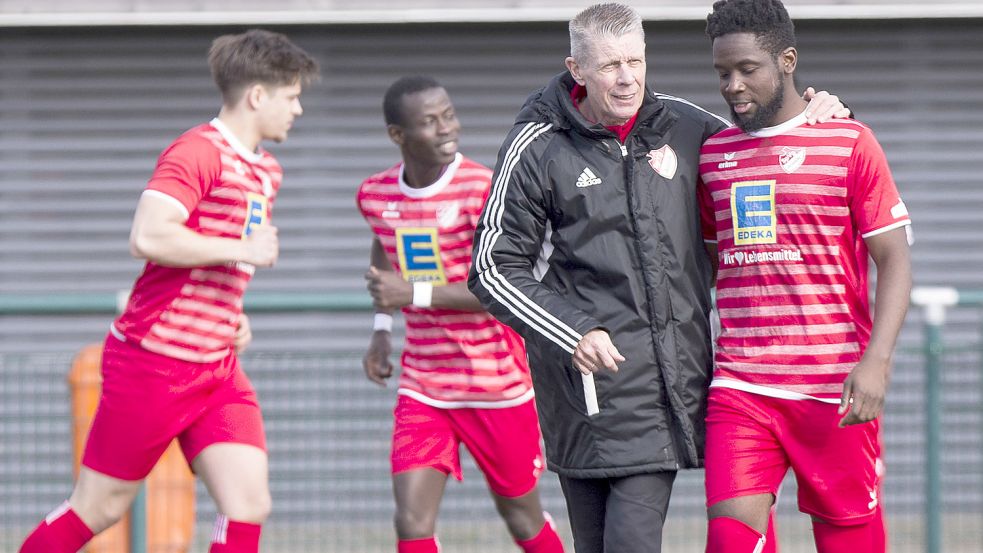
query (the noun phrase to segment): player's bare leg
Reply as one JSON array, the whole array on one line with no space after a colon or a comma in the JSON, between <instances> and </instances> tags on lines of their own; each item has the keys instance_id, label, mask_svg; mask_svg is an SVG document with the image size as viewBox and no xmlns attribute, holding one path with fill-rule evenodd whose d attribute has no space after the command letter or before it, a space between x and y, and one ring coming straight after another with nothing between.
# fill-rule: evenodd
<instances>
[{"instance_id":1,"label":"player's bare leg","mask_svg":"<svg viewBox=\"0 0 983 553\"><path fill-rule=\"evenodd\" d=\"M142 481L130 481L118 479L95 471L83 466L80 468L78 481L69 499L69 504L87 526L96 534L108 528L120 520L130 507L139 490Z\"/></svg>"},{"instance_id":2,"label":"player's bare leg","mask_svg":"<svg viewBox=\"0 0 983 553\"><path fill-rule=\"evenodd\" d=\"M769 493L738 497L718 502L708 508L708 531L706 553L740 552L741 553L754 551L763 544L768 530L771 508L774 502L774 496Z\"/></svg>"},{"instance_id":3,"label":"player's bare leg","mask_svg":"<svg viewBox=\"0 0 983 553\"><path fill-rule=\"evenodd\" d=\"M397 473L393 475L393 488L396 505L395 528L399 539L420 539L434 535L437 516L448 476L448 475L431 467Z\"/></svg>"},{"instance_id":4,"label":"player's bare leg","mask_svg":"<svg viewBox=\"0 0 983 553\"><path fill-rule=\"evenodd\" d=\"M266 452L254 446L235 443L216 443L205 448L193 461L192 466L204 483L217 506L219 514L210 551L215 552L253 553L258 551L260 528L272 509L268 478L268 458Z\"/></svg>"},{"instance_id":5,"label":"player's bare leg","mask_svg":"<svg viewBox=\"0 0 983 553\"><path fill-rule=\"evenodd\" d=\"M394 522L398 540L398 552L423 552L438 551L435 534L436 519L445 488L448 475L438 470L430 468L424 468L395 473L392 478L396 510Z\"/></svg>"},{"instance_id":6,"label":"player's bare leg","mask_svg":"<svg viewBox=\"0 0 983 553\"><path fill-rule=\"evenodd\" d=\"M537 487L521 496L510 498L491 492L498 511L507 525L509 531L517 543L525 552L562 553L562 544L551 521L543 510Z\"/></svg>"},{"instance_id":7,"label":"player's bare leg","mask_svg":"<svg viewBox=\"0 0 983 553\"><path fill-rule=\"evenodd\" d=\"M125 514L139 490L140 481L129 481L117 479L97 472L82 465L78 481L69 500L50 513L28 537L20 549L21 553L74 553L95 535L111 526Z\"/></svg>"}]
</instances>

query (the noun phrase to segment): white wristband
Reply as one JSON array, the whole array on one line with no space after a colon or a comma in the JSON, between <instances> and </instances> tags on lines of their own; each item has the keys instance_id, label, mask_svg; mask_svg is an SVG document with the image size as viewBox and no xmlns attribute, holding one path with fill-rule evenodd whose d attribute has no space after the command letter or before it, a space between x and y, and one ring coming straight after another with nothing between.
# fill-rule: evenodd
<instances>
[{"instance_id":1,"label":"white wristband","mask_svg":"<svg viewBox=\"0 0 983 553\"><path fill-rule=\"evenodd\" d=\"M431 308L433 291L433 285L428 282L413 282L413 296L412 301L413 305L423 308Z\"/></svg>"},{"instance_id":2,"label":"white wristband","mask_svg":"<svg viewBox=\"0 0 983 553\"><path fill-rule=\"evenodd\" d=\"M391 332L393 325L393 316L385 313L375 313L374 317L373 330L376 331L384 331Z\"/></svg>"}]
</instances>

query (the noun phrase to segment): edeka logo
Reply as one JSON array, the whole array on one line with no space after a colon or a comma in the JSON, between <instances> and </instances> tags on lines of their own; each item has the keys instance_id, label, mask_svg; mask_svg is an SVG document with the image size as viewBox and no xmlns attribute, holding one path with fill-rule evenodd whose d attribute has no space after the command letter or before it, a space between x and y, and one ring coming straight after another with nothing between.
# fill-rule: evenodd
<instances>
[{"instance_id":1,"label":"edeka logo","mask_svg":"<svg viewBox=\"0 0 983 553\"><path fill-rule=\"evenodd\" d=\"M437 285L446 285L447 281L441 258L437 229L431 228L396 228L396 236L397 255L403 278L410 282L427 282Z\"/></svg>"},{"instance_id":2,"label":"edeka logo","mask_svg":"<svg viewBox=\"0 0 983 553\"><path fill-rule=\"evenodd\" d=\"M262 195L250 192L246 192L246 210L241 237L243 239L250 235L253 229L257 226L268 222L269 206L269 201L267 196ZM231 265L245 273L251 275L255 274L256 267L246 262L238 261Z\"/></svg>"},{"instance_id":3,"label":"edeka logo","mask_svg":"<svg viewBox=\"0 0 983 553\"><path fill-rule=\"evenodd\" d=\"M243 231L241 237L244 238L250 234L255 226L263 224L267 222L268 206L268 200L265 196L247 191L246 196L246 213L244 219Z\"/></svg>"},{"instance_id":4,"label":"edeka logo","mask_svg":"<svg viewBox=\"0 0 983 553\"><path fill-rule=\"evenodd\" d=\"M734 230L734 241L735 245L775 244L777 240L776 231L775 191L776 181L772 180L735 182L731 186L731 213Z\"/></svg>"}]
</instances>

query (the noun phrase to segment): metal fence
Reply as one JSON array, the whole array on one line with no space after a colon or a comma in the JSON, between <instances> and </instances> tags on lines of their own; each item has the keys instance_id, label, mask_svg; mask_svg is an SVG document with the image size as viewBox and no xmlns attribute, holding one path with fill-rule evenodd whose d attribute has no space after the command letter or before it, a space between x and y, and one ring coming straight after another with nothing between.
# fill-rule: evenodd
<instances>
[{"instance_id":1,"label":"metal fence","mask_svg":"<svg viewBox=\"0 0 983 553\"><path fill-rule=\"evenodd\" d=\"M267 426L274 513L264 528L263 550L280 552L390 552L394 550L388 456L394 390L380 390L365 380L360 365L362 342L344 351L295 352L254 351L241 360L260 394ZM885 455L888 469L884 495L893 552L977 552L983 540L983 355L981 348L983 294L918 291L912 299L925 310L913 308L907 329L910 335L898 352L884 422ZM0 357L0 551L15 551L22 539L46 512L64 500L72 488L71 425L66 376L75 352L5 354ZM517 550L496 513L479 472L465 454L465 481L449 485L438 523L438 532L445 551L472 553ZM687 471L678 478L665 531L665 552L702 552L705 529L701 471ZM247 311L322 311L350 318L369 307L366 298L349 296L257 295L247 297ZM0 298L0 316L13 317L26 314L113 312L115 299L92 295L82 298L45 298L43 305L31 298ZM779 502L779 530L783 552L813 551L808 518L796 510L794 478L788 477ZM567 546L571 545L563 500L555 476L548 473L540 484L545 506L555 516ZM205 551L215 509L199 485L195 542L190 551Z\"/></svg>"}]
</instances>

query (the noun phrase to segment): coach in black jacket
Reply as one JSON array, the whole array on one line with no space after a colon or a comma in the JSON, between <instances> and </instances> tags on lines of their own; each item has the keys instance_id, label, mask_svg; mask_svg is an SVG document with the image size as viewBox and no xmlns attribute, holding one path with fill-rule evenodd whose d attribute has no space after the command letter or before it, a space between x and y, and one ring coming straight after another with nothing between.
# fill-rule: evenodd
<instances>
[{"instance_id":1,"label":"coach in black jacket","mask_svg":"<svg viewBox=\"0 0 983 553\"><path fill-rule=\"evenodd\" d=\"M609 4L590 7L571 21L571 57L566 60L570 72L561 74L527 100L499 154L492 189L476 232L469 286L491 313L520 332L526 340L549 467L560 474L578 552L619 553L661 550L661 530L676 469L702 466L706 391L711 371L710 329L710 267L701 236L695 190L700 146L705 139L727 126L727 122L681 99L652 93L645 86L644 35L638 13L625 5Z\"/></svg>"}]
</instances>

